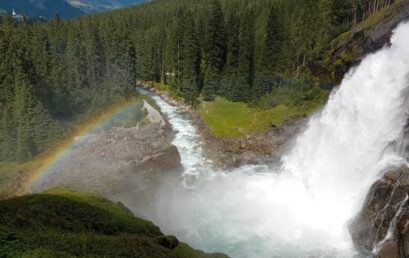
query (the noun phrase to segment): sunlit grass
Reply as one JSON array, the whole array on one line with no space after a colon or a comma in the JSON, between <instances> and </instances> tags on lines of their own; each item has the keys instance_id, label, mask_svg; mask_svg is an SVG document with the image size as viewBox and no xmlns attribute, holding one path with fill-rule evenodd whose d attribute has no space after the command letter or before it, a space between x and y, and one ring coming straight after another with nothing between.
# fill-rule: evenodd
<instances>
[{"instance_id":1,"label":"sunlit grass","mask_svg":"<svg viewBox=\"0 0 409 258\"><path fill-rule=\"evenodd\" d=\"M264 110L249 107L246 103L229 101L223 98L218 98L212 102L204 102L199 105L198 110L199 113L212 135L220 137L240 137L249 134L268 131L271 127L279 127L286 121L290 121L299 117L308 115L317 110L323 103L325 98L324 93L321 99L303 105L290 107L282 104L270 109Z\"/></svg>"}]
</instances>

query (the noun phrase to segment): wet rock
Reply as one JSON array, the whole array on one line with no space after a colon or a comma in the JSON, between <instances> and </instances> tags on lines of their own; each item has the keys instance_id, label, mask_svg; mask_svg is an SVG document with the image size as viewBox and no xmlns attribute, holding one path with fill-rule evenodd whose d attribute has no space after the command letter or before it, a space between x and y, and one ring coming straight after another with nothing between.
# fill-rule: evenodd
<instances>
[{"instance_id":1,"label":"wet rock","mask_svg":"<svg viewBox=\"0 0 409 258\"><path fill-rule=\"evenodd\" d=\"M136 170L141 170L151 172L157 172L162 171L173 170L179 168L181 164L181 158L178 150L175 145L170 145L166 148L161 150L150 156L144 157L139 166L136 167Z\"/></svg>"},{"instance_id":2,"label":"wet rock","mask_svg":"<svg viewBox=\"0 0 409 258\"><path fill-rule=\"evenodd\" d=\"M398 243L395 241L389 241L385 243L384 243L381 248L376 255L376 258L400 258Z\"/></svg>"},{"instance_id":3,"label":"wet rock","mask_svg":"<svg viewBox=\"0 0 409 258\"><path fill-rule=\"evenodd\" d=\"M371 254L375 257L382 258L409 257L409 215L408 196L409 190L409 168L405 167L394 169L385 172L382 178L373 184L368 194L362 209L349 225L349 230L353 241L356 247L364 253Z\"/></svg>"}]
</instances>

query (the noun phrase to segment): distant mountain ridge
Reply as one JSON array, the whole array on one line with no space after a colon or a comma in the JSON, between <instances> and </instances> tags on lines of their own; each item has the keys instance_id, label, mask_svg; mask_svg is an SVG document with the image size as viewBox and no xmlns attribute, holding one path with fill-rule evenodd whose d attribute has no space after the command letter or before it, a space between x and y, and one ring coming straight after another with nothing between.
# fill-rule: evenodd
<instances>
[{"instance_id":1,"label":"distant mountain ridge","mask_svg":"<svg viewBox=\"0 0 409 258\"><path fill-rule=\"evenodd\" d=\"M78 8L87 13L90 13L108 11L113 9L122 8L128 6L143 3L148 1L146 0L67 0L71 5Z\"/></svg>"},{"instance_id":2,"label":"distant mountain ridge","mask_svg":"<svg viewBox=\"0 0 409 258\"><path fill-rule=\"evenodd\" d=\"M52 19L58 14L61 18L68 19L77 17L89 13L93 13L107 11L114 9L121 8L135 4L139 4L148 1L144 0L12 0L14 1L6 0L0 0L0 9L10 12L14 9L17 14L32 17L40 16L48 19Z\"/></svg>"},{"instance_id":3,"label":"distant mountain ridge","mask_svg":"<svg viewBox=\"0 0 409 258\"><path fill-rule=\"evenodd\" d=\"M45 18L50 19L54 17L58 14L61 18L73 18L84 14L83 11L71 5L65 0L12 0L14 1L6 0L0 0L0 9L4 9L10 12L14 9L17 13L26 16L34 17L37 16L41 16Z\"/></svg>"}]
</instances>

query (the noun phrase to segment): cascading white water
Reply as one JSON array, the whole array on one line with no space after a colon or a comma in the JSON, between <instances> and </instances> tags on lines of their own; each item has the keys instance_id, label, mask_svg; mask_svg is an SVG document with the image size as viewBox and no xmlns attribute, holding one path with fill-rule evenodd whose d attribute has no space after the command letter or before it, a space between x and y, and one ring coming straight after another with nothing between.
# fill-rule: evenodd
<instances>
[{"instance_id":1,"label":"cascading white water","mask_svg":"<svg viewBox=\"0 0 409 258\"><path fill-rule=\"evenodd\" d=\"M403 24L394 33L391 46L365 58L359 66L348 74L339 89L332 94L325 108L310 119L307 129L298 137L292 150L282 158L282 167L278 170L265 166L246 166L228 173L215 173L212 178L200 181L193 190L173 185L164 186L156 203L156 213L151 217L165 232L174 234L184 241L204 250L224 252L234 257L350 257L354 255L349 235L346 228L348 222L357 212L371 183L378 177L383 167L404 161L401 154L390 145L401 137L407 118L406 112L409 65L409 24ZM189 171L194 167L203 164L201 151L196 152L184 151L183 148L194 150L195 146L183 146L183 142L191 144L185 137L198 141L190 127L169 119L179 132L174 144L180 148L183 166ZM166 114L171 116L176 112L157 99L155 99Z\"/></svg>"},{"instance_id":2,"label":"cascading white water","mask_svg":"<svg viewBox=\"0 0 409 258\"><path fill-rule=\"evenodd\" d=\"M200 138L195 127L191 121L187 119L186 114L178 109L178 108L169 104L158 96L149 91L139 88L138 89L139 92L153 99L160 108L162 113L166 115L173 128L176 133L175 137L172 143L177 147L182 158L181 162L184 169L183 178L185 187L192 187L201 174L205 172L204 168L210 166L211 161L204 158L202 144L199 139Z\"/></svg>"}]
</instances>

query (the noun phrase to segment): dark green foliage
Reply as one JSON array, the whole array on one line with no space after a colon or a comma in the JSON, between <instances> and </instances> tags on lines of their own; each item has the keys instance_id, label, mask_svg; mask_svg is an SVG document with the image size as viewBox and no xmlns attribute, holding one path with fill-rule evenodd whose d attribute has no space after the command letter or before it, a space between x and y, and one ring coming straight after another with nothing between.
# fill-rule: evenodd
<instances>
[{"instance_id":1,"label":"dark green foliage","mask_svg":"<svg viewBox=\"0 0 409 258\"><path fill-rule=\"evenodd\" d=\"M175 94L193 107L200 95L204 101L211 101L219 94L229 100L256 103L260 99L276 102L293 95L296 101L302 95L310 95L310 90L300 87L291 88L292 83L282 84L279 93L275 86L275 74L296 79L310 76L309 68L319 63L332 38L356 23L394 2L387 0L251 0L247 1L237 0L158 0L142 5L102 14L86 16L73 21L63 21L57 18L47 23L30 25L25 22L18 22L10 16L5 16L0 27L0 160L26 160L47 149L53 141L67 133L77 121L96 112L105 106L131 93L137 79L160 82L169 84Z\"/></svg>"},{"instance_id":2,"label":"dark green foliage","mask_svg":"<svg viewBox=\"0 0 409 258\"><path fill-rule=\"evenodd\" d=\"M215 92L217 89L219 79L219 75L223 68L225 63L226 47L224 29L224 17L219 0L211 0L206 14L205 19L202 23L204 27L203 30L203 56L203 64L204 76L202 92L204 100L209 101L214 99Z\"/></svg>"},{"instance_id":3,"label":"dark green foliage","mask_svg":"<svg viewBox=\"0 0 409 258\"><path fill-rule=\"evenodd\" d=\"M267 77L262 78L259 83L266 85L266 93L252 102L251 105L258 108L266 109L275 107L281 104L291 107L298 106L302 106L318 100L322 97L322 91L319 87L317 82L313 80L306 78L287 78L277 75L273 76Z\"/></svg>"},{"instance_id":4,"label":"dark green foliage","mask_svg":"<svg viewBox=\"0 0 409 258\"><path fill-rule=\"evenodd\" d=\"M182 26L177 30L180 31L181 39L182 39L178 47L178 61L179 65L177 69L179 71L177 74L177 86L181 95L188 104L194 105L199 91L200 61L200 48L197 35L195 29L195 23L191 13L183 10L180 10L178 18L177 26Z\"/></svg>"},{"instance_id":5,"label":"dark green foliage","mask_svg":"<svg viewBox=\"0 0 409 258\"><path fill-rule=\"evenodd\" d=\"M240 82L241 85L243 83L247 85L242 89L250 89L253 83L255 70L255 62L254 58L255 44L255 35L254 30L255 22L254 24L255 18L252 10L247 10L241 15L239 39L240 43L239 52L239 61L238 74L245 77L245 82ZM242 91L242 95L240 100L246 100L247 96L246 91Z\"/></svg>"},{"instance_id":6,"label":"dark green foliage","mask_svg":"<svg viewBox=\"0 0 409 258\"><path fill-rule=\"evenodd\" d=\"M266 29L267 33L266 34L263 59L262 58L263 63L262 72L268 73L276 69L280 69L280 53L285 50L285 46L282 44L285 39L284 32L282 29L282 24L280 24L281 20L280 21L278 7L275 6L270 9L267 21Z\"/></svg>"},{"instance_id":7,"label":"dark green foliage","mask_svg":"<svg viewBox=\"0 0 409 258\"><path fill-rule=\"evenodd\" d=\"M79 20L70 22L63 22L57 19L46 24L40 24L29 26L22 22L16 22L8 15L0 26L0 132L0 160L21 161L26 161L45 150L58 138L64 135L76 121L96 112L105 106L129 94L136 83L136 56L134 46L127 31L121 31L122 24L109 25L112 32L103 33L102 22L94 17L85 17Z\"/></svg>"},{"instance_id":8,"label":"dark green foliage","mask_svg":"<svg viewBox=\"0 0 409 258\"><path fill-rule=\"evenodd\" d=\"M122 205L118 205L103 199L86 194L78 193L63 189L49 193L26 196L0 202L0 257L118 257L150 257L154 258L167 257L204 257L204 253L192 249L171 236L164 236L156 226L150 222L135 217Z\"/></svg>"}]
</instances>

